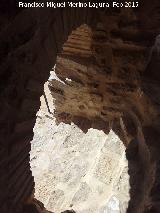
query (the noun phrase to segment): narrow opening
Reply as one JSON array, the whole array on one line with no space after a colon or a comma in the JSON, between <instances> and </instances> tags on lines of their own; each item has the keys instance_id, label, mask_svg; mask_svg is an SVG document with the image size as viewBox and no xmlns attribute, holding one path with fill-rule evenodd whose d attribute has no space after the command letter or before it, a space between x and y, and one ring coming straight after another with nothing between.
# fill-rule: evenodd
<instances>
[{"instance_id":1,"label":"narrow opening","mask_svg":"<svg viewBox=\"0 0 160 213\"><path fill-rule=\"evenodd\" d=\"M95 213L116 212L126 212L128 206L129 196L129 187L128 164L125 155L125 148L122 142L115 133L111 130L109 134L107 135L102 131L90 128L86 134L73 123L71 125L62 123L56 126L56 120L54 116L54 100L48 86L48 82L46 82L44 86L44 95L40 98L41 102L40 110L37 113L37 120L34 129L34 137L31 143L32 147L30 154L30 162L35 181L35 197L45 205L46 209L52 212L59 213L72 208L75 212L82 213L87 213L91 212ZM57 78L56 74L52 70L50 78Z\"/></svg>"}]
</instances>

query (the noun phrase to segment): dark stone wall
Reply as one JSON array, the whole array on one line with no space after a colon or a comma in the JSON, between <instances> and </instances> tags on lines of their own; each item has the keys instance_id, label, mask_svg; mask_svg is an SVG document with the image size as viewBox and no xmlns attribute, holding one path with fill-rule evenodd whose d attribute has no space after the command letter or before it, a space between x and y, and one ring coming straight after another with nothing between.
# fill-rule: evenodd
<instances>
[{"instance_id":1,"label":"dark stone wall","mask_svg":"<svg viewBox=\"0 0 160 213\"><path fill-rule=\"evenodd\" d=\"M67 8L54 10L55 9L26 9L21 11L17 11L10 14L7 8L5 10L1 17L6 14L6 16L1 26L0 39L0 61L1 65L0 76L1 81L0 86L0 106L1 110L0 125L1 126L0 131L1 138L0 149L0 190L1 188L0 197L0 212L4 213L15 212L23 212L22 205L27 202L33 193L34 189L34 181L30 170L29 159L29 152L31 148L30 142L33 137L33 129L36 118L36 113L39 109L40 105L40 97L43 93L43 84L47 81L51 68L55 65L57 55L61 50L63 44L72 30L77 28L81 24L90 22L90 12L84 8L84 10L72 9Z\"/></svg>"}]
</instances>

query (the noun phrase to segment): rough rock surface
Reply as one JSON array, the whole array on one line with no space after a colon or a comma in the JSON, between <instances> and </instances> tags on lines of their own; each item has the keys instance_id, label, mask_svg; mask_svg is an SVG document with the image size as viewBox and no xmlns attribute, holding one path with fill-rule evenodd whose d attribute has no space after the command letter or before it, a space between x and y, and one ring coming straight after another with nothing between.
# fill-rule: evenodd
<instances>
[{"instance_id":1,"label":"rough rock surface","mask_svg":"<svg viewBox=\"0 0 160 213\"><path fill-rule=\"evenodd\" d=\"M108 133L113 125L120 125L119 121L122 116L127 130L127 137L131 140L134 136L136 131L135 127L136 123L134 123L132 114L137 116L137 118L147 124L147 119L154 116L153 107L149 106L149 102L141 88L140 76L146 65L146 55L147 47L144 45L136 41L132 42L124 37L123 30L127 33L128 31L132 34L133 32L128 29L128 23L125 23L125 26L118 28L117 19L111 18L113 24L108 28L109 22L99 22L92 31L88 26L84 25L73 31L64 45L62 53L58 57L55 71L61 82L56 79L50 80L50 88L53 96L56 100L55 104L56 108L56 115L57 121L61 122L62 121L68 123L73 122L80 127L83 131L87 131L91 127L101 130ZM133 12L127 14L129 21L137 21ZM124 136L123 130L121 132L122 140L127 142ZM136 26L131 30L138 32L138 27ZM124 14L122 13L120 17L122 18ZM122 130L122 125L118 128ZM147 112L148 117L144 116Z\"/></svg>"},{"instance_id":2,"label":"rough rock surface","mask_svg":"<svg viewBox=\"0 0 160 213\"><path fill-rule=\"evenodd\" d=\"M49 114L43 96L40 101L42 103L34 130L34 138L32 142L31 159L31 166L33 174L35 178L35 195L37 199L44 203L47 210L58 213L67 209L73 209L79 213L125 213L128 205L129 195L129 187L128 164L125 155L125 148L122 142L112 131L107 135L101 131L92 129L90 129L86 134L74 124L70 125L62 123L57 126L55 122L55 119L52 114ZM53 101L46 84L45 89L46 96L49 103L49 107L52 112L53 110Z\"/></svg>"},{"instance_id":3,"label":"rough rock surface","mask_svg":"<svg viewBox=\"0 0 160 213\"><path fill-rule=\"evenodd\" d=\"M159 0L142 0L139 8L121 9L94 10L90 9L65 8L62 10L49 9L35 10L33 8L25 9L16 8L17 0L2 0L0 11L0 64L1 62L0 79L0 107L1 111L0 124L1 127L0 132L1 143L0 148L0 160L1 164L0 169L0 213L10 212L19 213L23 212L23 205L28 203L29 199L32 205L32 198L34 187L34 181L30 169L29 160L30 142L33 137L33 129L36 117L36 113L39 108L39 97L42 95L44 82L48 79L49 71L56 62L56 56L61 50L64 43L73 30L85 23L95 32L98 26L101 35L104 34L113 48L114 64L121 62L125 62L121 69L112 70L113 77L126 77L132 80L133 73L140 83L136 95L131 96L124 93L122 105L125 104L124 117L127 135L131 135L133 140L129 140L128 152L130 181L131 189L129 207L128 213L142 213L159 212L160 200L159 192L160 184L160 145L159 141L160 135L160 77L159 36L160 32L159 5ZM141 54L135 52L128 52L128 47L136 44L147 49ZM133 121L127 114L128 112L136 115L139 122L133 125ZM121 128L114 122L114 130L121 136ZM103 37L99 36L98 46L104 46ZM107 113L108 115L116 103L112 100L110 107L112 107ZM129 72L128 65L132 62L132 72ZM146 53L150 51L150 57L144 60ZM100 59L104 52L97 53ZM111 92L114 94L120 94L118 90ZM58 113L70 111L67 108ZM100 113L99 108L95 113L101 116ZM104 75L104 82L109 74ZM121 49L122 44L125 48L127 43L127 48ZM70 110L71 116L75 111ZM102 66L103 68L104 60L102 57ZM114 110L113 117L117 115ZM140 64L145 66L137 66ZM80 107L82 111L84 107ZM77 112L77 116L81 115Z\"/></svg>"}]
</instances>

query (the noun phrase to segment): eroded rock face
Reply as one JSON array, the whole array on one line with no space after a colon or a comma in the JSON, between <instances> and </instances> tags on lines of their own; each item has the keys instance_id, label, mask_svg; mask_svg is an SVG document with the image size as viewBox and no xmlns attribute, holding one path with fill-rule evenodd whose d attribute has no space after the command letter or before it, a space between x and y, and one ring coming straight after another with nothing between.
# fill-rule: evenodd
<instances>
[{"instance_id":1,"label":"eroded rock face","mask_svg":"<svg viewBox=\"0 0 160 213\"><path fill-rule=\"evenodd\" d=\"M155 66L159 67L159 63L158 36L153 43L154 34L153 28L157 34L160 30L154 28L158 20L154 17L153 23L142 26L145 16L142 14L144 9L140 8L140 12L135 12L132 10L126 10L106 11L99 14L97 24L91 29L86 26L82 26L72 33L68 40L64 45L62 53L58 55L55 71L61 82L54 79L50 81L50 89L56 102L56 107L55 114L58 122L64 122L69 123L73 122L77 125L85 132L91 127L103 130L106 134L112 128L120 137L127 147L132 140L136 140L136 146L131 148L127 153L129 164L130 183L132 188L130 193L131 199L128 212L142 212L145 210L150 211L155 204L152 201L150 192L155 180L153 177L158 170L154 167L159 164L156 158L156 150L148 144L147 134L146 130L156 129L157 133L159 132L159 100L158 96L159 92L159 75ZM152 187L146 187L150 181ZM152 9L147 11L149 15ZM142 187L139 191L139 183ZM153 163L151 159L154 159Z\"/></svg>"},{"instance_id":2,"label":"eroded rock face","mask_svg":"<svg viewBox=\"0 0 160 213\"><path fill-rule=\"evenodd\" d=\"M102 130L107 133L113 125L118 125L121 130L122 126L120 122L120 117L122 117L127 129L128 138L133 138L136 132L136 129L132 114L136 115L141 122L146 123L155 116L155 111L154 107L144 93L141 86L141 81L140 77L144 70L146 65L146 58L147 46L134 40L140 32L137 26L133 27L130 30L129 24L132 20L136 22L136 17L134 13L128 11L128 23L124 23L120 28L115 17L121 17L124 21L124 15L123 12L113 18L97 24L97 25L93 31L85 25L72 32L72 34L64 45L62 53L58 56L55 71L60 81L54 79L50 81L50 89L56 101L56 115L58 122L62 121L70 123L72 121L85 131L86 131L91 127ZM130 33L131 39L126 39L121 31L125 34ZM124 133L120 135L124 140ZM146 117L146 112L148 116Z\"/></svg>"},{"instance_id":3,"label":"eroded rock face","mask_svg":"<svg viewBox=\"0 0 160 213\"><path fill-rule=\"evenodd\" d=\"M136 153L137 159L134 159L133 154L129 155L132 160L136 164L132 167L131 176L134 172L134 166L139 165L138 172L142 177L141 185L139 181L137 186L138 192L130 195L136 194L139 195L138 201L132 203L131 212L159 211L159 200L157 193L159 186L159 122L160 103L159 96L160 91L159 86L160 79L159 70L159 60L158 47L155 41L156 36L160 33L159 6L159 0L141 0L141 5L138 10L132 9L126 9L125 14L120 10L99 10L72 9L56 10L53 9L35 10L30 9L20 10L16 8L17 2L13 0L6 1L2 0L0 11L0 56L1 69L0 72L1 79L0 86L1 90L0 101L1 117L0 122L1 130L0 132L1 144L0 150L1 166L0 170L1 178L0 186L1 190L1 212L20 212L25 201L33 193L34 183L30 170L29 163L30 140L33 138L33 129L36 113L39 108L39 98L43 91L43 84L48 78L50 69L55 63L55 59L63 44L70 33L82 24L87 23L92 29L92 35L96 32L99 27L102 35L100 39L109 39L109 44L107 50L108 53L99 52L97 57L93 54L94 61L99 70L108 63L110 68L115 67L111 72L117 76L118 80L116 83L120 83L118 73L122 72L120 76L126 78L125 84L136 84L136 92L140 84L140 99L137 92L126 93L122 96L125 101L125 111L122 122L117 121L117 114L121 113L122 109L121 104L114 104L114 100L112 100L113 107L109 105L109 121L112 127L127 145L131 138L136 139L138 146ZM98 109L97 113L90 107L88 111L91 114L85 114L85 123L82 115L83 105L79 113L78 108L74 115L67 107L67 102L64 104L66 109L61 110L61 105L57 109L57 115L63 113L62 120L66 120L67 116L66 112L69 111L69 116L75 117L75 122L86 130L97 114L95 125L100 129L108 130L105 114L101 115L102 107L98 105ZM118 86L116 91L112 88L116 85L112 84L111 88L107 86L108 95L106 99L109 104L111 99L121 93L124 84L120 90ZM143 48L150 47L156 44L146 64L143 54ZM131 65L133 73L128 74L132 76L136 75L136 80L132 82L131 78L127 78L127 74L130 69L127 65ZM131 119L130 112L138 117L139 125ZM142 62L139 58L136 53L137 45L142 57ZM104 56L104 54L115 62L111 65ZM117 69L118 63L122 66L123 72ZM100 91L103 98L106 93L105 89ZM137 134L135 126L141 126ZM123 58L126 64L122 65L122 61L119 56ZM87 86L88 94L93 90ZM128 54L124 57L121 56L127 51ZM113 115L114 123L110 122ZM100 83L104 86L104 80ZM139 190L139 184L143 189ZM117 97L116 101L121 102ZM93 47L96 40L94 38ZM102 55L102 60L98 60ZM106 67L108 73L110 69ZM106 77L103 72L103 78ZM132 179L133 187L135 185ZM117 111L116 105L119 106Z\"/></svg>"},{"instance_id":4,"label":"eroded rock face","mask_svg":"<svg viewBox=\"0 0 160 213\"><path fill-rule=\"evenodd\" d=\"M89 127L94 126L107 132L114 123L116 130L119 125L119 118L122 117L126 127L129 138L133 138L136 133L134 114L144 126L149 125L151 121L155 120L159 111L155 103L147 92L147 88L153 87L147 80L145 76L149 75L158 80L158 74L155 70L152 61L158 65L158 38L159 28L155 27L159 20L154 16L152 22L148 19L147 15L149 16L152 10L157 11L157 1L155 1L151 8L147 8L149 3L147 3L136 11L132 9L107 10L99 14L97 23L91 28L85 25L72 32L67 41L64 45L62 53L58 56L56 64L56 75L64 82L59 84L56 80L51 82L51 88L53 96L56 100L56 116L58 121L74 122L86 131ZM154 85L155 90L159 89ZM146 24L143 23L145 18ZM123 134L120 134L123 139ZM154 47L150 47L154 44Z\"/></svg>"}]
</instances>

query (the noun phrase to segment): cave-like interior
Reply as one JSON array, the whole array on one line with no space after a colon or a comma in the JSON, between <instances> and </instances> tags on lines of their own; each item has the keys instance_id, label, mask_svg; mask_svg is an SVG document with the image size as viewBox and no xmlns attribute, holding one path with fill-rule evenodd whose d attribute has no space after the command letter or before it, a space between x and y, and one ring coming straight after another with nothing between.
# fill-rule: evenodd
<instances>
[{"instance_id":1,"label":"cave-like interior","mask_svg":"<svg viewBox=\"0 0 160 213\"><path fill-rule=\"evenodd\" d=\"M0 13L0 102L1 113L0 122L0 159L0 213L22 213L47 212L42 204L34 198L34 180L31 173L29 161L30 143L33 137L33 129L36 119L36 113L40 106L40 97L43 93L43 85L47 80L51 69L56 63L56 73L61 82L55 80L51 81L49 86L53 96L56 100L56 107L55 114L57 122L74 123L85 132L91 127L108 133L112 129L120 138L124 142L129 166L130 184L130 200L127 213L160 213L160 154L160 147L159 143L160 133L160 39L160 5L159 0L141 0L139 8L112 8L102 9L80 8L18 8L15 0L9 0L1 2Z\"/></svg>"}]
</instances>

